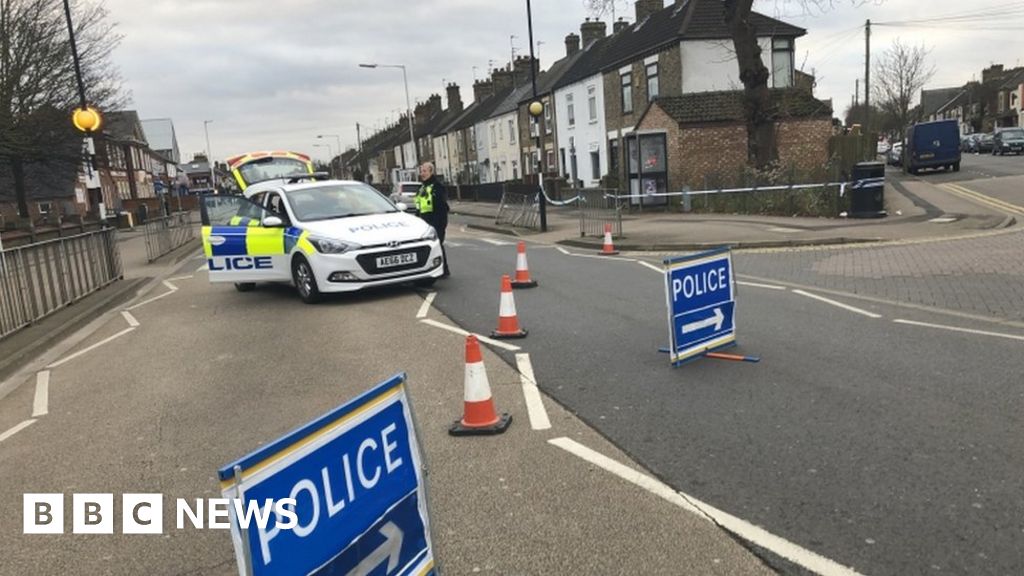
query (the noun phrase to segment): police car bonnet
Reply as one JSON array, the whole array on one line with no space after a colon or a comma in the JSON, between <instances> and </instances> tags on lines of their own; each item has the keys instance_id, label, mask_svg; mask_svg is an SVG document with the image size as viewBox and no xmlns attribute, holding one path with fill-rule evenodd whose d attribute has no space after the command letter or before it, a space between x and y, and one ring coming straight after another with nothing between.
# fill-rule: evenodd
<instances>
[{"instance_id":1,"label":"police car bonnet","mask_svg":"<svg viewBox=\"0 0 1024 576\"><path fill-rule=\"evenodd\" d=\"M402 241L419 239L426 233L429 225L420 218L402 213L391 213L306 223L302 226L312 234L326 237L352 241L364 245L383 243L393 240Z\"/></svg>"}]
</instances>

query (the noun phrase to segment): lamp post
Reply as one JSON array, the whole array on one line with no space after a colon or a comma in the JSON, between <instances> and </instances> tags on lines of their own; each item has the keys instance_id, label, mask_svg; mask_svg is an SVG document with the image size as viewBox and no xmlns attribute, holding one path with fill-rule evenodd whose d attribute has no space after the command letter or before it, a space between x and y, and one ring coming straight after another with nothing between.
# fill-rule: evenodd
<instances>
[{"instance_id":1,"label":"lamp post","mask_svg":"<svg viewBox=\"0 0 1024 576\"><path fill-rule=\"evenodd\" d=\"M100 221L106 223L106 211L99 177L96 167L94 142L90 134L99 130L102 123L99 111L88 106L74 31L69 0L64 0L63 5L68 29L80 107L74 111L72 119L74 126L86 135L83 141L86 158L86 192L90 203L96 202L97 210Z\"/></svg>"},{"instance_id":2,"label":"lamp post","mask_svg":"<svg viewBox=\"0 0 1024 576\"><path fill-rule=\"evenodd\" d=\"M333 152L330 144L328 143L326 144L314 144L313 146L317 148L327 148L329 158L333 158ZM329 161L329 171L332 178L334 177L333 167Z\"/></svg>"},{"instance_id":3,"label":"lamp post","mask_svg":"<svg viewBox=\"0 0 1024 576\"><path fill-rule=\"evenodd\" d=\"M212 156L212 151L210 145L208 129L208 125L214 121L212 120L203 120L206 143L206 148L208 165L210 170L210 181L211 193L216 194L214 163Z\"/></svg>"},{"instance_id":4,"label":"lamp post","mask_svg":"<svg viewBox=\"0 0 1024 576\"><path fill-rule=\"evenodd\" d=\"M328 134L321 134L316 136L319 140L327 137L331 137L335 138L337 146L336 148L339 159L339 173L340 171L340 164L341 160L342 148L340 139L340 135ZM333 153L329 164L332 173L332 177L335 177L334 165L333 162Z\"/></svg>"},{"instance_id":5,"label":"lamp post","mask_svg":"<svg viewBox=\"0 0 1024 576\"><path fill-rule=\"evenodd\" d=\"M530 0L526 0L528 23L528 30L530 50L530 73L531 77L533 101L529 104L528 111L534 117L538 128L535 140L537 151L536 173L538 178L538 185L540 190L539 207L539 216L541 232L547 232L546 197L543 191L543 175L541 171L541 143L540 116L543 112L543 105L537 98L536 70L537 66L534 57L534 46L532 24L532 13Z\"/></svg>"},{"instance_id":6,"label":"lamp post","mask_svg":"<svg viewBox=\"0 0 1024 576\"><path fill-rule=\"evenodd\" d=\"M402 70L407 106L407 116L412 144L414 164L419 165L418 153L414 131L414 125L410 103L406 69L405 65L379 64L372 64L360 63L360 67L373 69L378 68L397 68Z\"/></svg>"}]
</instances>

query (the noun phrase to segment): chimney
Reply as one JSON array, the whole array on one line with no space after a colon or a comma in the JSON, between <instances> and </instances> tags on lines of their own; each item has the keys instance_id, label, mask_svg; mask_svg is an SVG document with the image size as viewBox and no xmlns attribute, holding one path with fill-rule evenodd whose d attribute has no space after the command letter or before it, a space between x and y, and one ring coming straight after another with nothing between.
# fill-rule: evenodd
<instances>
[{"instance_id":1,"label":"chimney","mask_svg":"<svg viewBox=\"0 0 1024 576\"><path fill-rule=\"evenodd\" d=\"M460 88L457 84L451 83L446 86L447 96L447 100L448 110L453 110L460 113L463 109L463 103L461 99Z\"/></svg>"},{"instance_id":2,"label":"chimney","mask_svg":"<svg viewBox=\"0 0 1024 576\"><path fill-rule=\"evenodd\" d=\"M506 69L496 69L492 71L491 78L493 85L493 93L497 94L505 92L509 90L513 87L513 72Z\"/></svg>"},{"instance_id":3,"label":"chimney","mask_svg":"<svg viewBox=\"0 0 1024 576\"><path fill-rule=\"evenodd\" d=\"M664 4L663 0L637 0L635 4L636 20L637 24L645 18L654 13L664 8Z\"/></svg>"},{"instance_id":4,"label":"chimney","mask_svg":"<svg viewBox=\"0 0 1024 576\"><path fill-rule=\"evenodd\" d=\"M566 55L571 56L579 52L580 48L580 37L574 33L571 33L565 37Z\"/></svg>"},{"instance_id":5,"label":"chimney","mask_svg":"<svg viewBox=\"0 0 1024 576\"><path fill-rule=\"evenodd\" d=\"M585 48L593 42L605 37L606 33L606 26L605 22L598 20L591 21L588 17L580 28L582 40L582 46Z\"/></svg>"},{"instance_id":6,"label":"chimney","mask_svg":"<svg viewBox=\"0 0 1024 576\"><path fill-rule=\"evenodd\" d=\"M531 82L530 59L528 56L517 57L514 65L515 83L517 87ZM533 61L539 75L539 63L535 58Z\"/></svg>"},{"instance_id":7,"label":"chimney","mask_svg":"<svg viewBox=\"0 0 1024 576\"><path fill-rule=\"evenodd\" d=\"M617 21L613 23L613 34L617 34L623 30L628 27L629 23L627 23L624 19L620 17Z\"/></svg>"},{"instance_id":8,"label":"chimney","mask_svg":"<svg viewBox=\"0 0 1024 576\"><path fill-rule=\"evenodd\" d=\"M441 96L435 93L430 96L427 101L428 117L441 113L442 109L441 102Z\"/></svg>"},{"instance_id":9,"label":"chimney","mask_svg":"<svg viewBox=\"0 0 1024 576\"><path fill-rule=\"evenodd\" d=\"M480 102L493 94L493 88L491 80L477 80L473 86L475 102Z\"/></svg>"}]
</instances>

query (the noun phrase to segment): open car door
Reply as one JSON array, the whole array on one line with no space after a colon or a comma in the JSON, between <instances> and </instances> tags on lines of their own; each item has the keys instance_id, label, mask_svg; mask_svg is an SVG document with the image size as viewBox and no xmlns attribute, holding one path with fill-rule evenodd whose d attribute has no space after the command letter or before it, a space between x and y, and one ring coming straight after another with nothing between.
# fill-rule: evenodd
<instances>
[{"instance_id":1,"label":"open car door","mask_svg":"<svg viewBox=\"0 0 1024 576\"><path fill-rule=\"evenodd\" d=\"M203 195L200 202L202 221L202 240L211 282L225 282L242 283L291 280L289 261L285 249L285 217L274 213L241 196Z\"/></svg>"}]
</instances>

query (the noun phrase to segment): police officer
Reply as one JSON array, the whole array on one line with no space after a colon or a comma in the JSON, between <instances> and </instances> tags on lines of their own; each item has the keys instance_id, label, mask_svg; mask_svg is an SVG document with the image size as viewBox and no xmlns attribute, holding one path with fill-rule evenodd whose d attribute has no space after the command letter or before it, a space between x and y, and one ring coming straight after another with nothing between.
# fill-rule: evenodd
<instances>
[{"instance_id":1,"label":"police officer","mask_svg":"<svg viewBox=\"0 0 1024 576\"><path fill-rule=\"evenodd\" d=\"M419 216L434 227L441 245L444 264L444 271L442 277L446 277L450 275L449 267L444 245L449 209L446 190L442 183L436 178L433 164L429 162L420 165L419 172L421 185L414 199L418 210Z\"/></svg>"}]
</instances>

